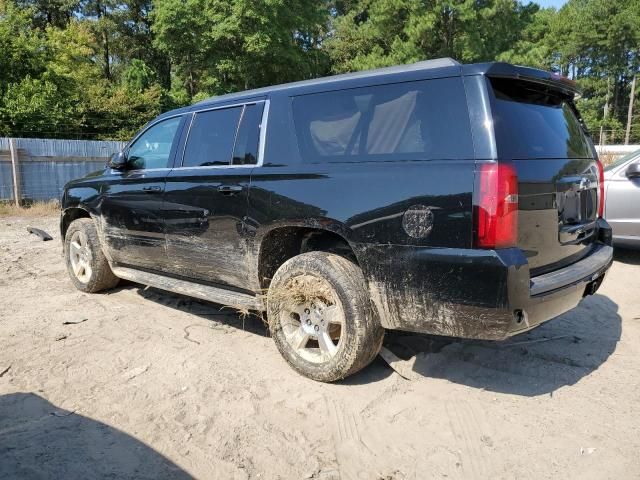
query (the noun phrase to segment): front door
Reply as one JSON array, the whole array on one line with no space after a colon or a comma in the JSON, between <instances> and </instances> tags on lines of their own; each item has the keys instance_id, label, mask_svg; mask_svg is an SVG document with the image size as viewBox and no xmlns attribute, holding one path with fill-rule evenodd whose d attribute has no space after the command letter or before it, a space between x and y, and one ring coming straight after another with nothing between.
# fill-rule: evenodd
<instances>
[{"instance_id":1,"label":"front door","mask_svg":"<svg viewBox=\"0 0 640 480\"><path fill-rule=\"evenodd\" d=\"M640 162L640 159L637 158L620 167L611 175L607 178L606 207L606 220L612 227L614 238L618 243L623 244L626 242L637 242L640 238L640 215L638 206L640 205L640 178L634 177L630 178L626 176L626 171L629 166L634 163Z\"/></svg>"},{"instance_id":2,"label":"front door","mask_svg":"<svg viewBox=\"0 0 640 480\"><path fill-rule=\"evenodd\" d=\"M107 253L114 263L156 270L162 270L166 263L166 248L164 232L164 221L162 213L163 193L168 172L173 160L182 120L181 116L175 116L155 123L142 132L125 151L128 159L127 167L120 171L112 171L112 177L103 187L100 210L101 218L101 228Z\"/></svg>"},{"instance_id":3,"label":"front door","mask_svg":"<svg viewBox=\"0 0 640 480\"><path fill-rule=\"evenodd\" d=\"M182 159L167 177L164 210L167 238L168 269L170 273L199 280L248 290L249 266L247 262L247 238L244 220L247 212L250 176L257 159L259 131L263 107L262 100L238 106L222 107L196 112L189 128Z\"/></svg>"}]
</instances>

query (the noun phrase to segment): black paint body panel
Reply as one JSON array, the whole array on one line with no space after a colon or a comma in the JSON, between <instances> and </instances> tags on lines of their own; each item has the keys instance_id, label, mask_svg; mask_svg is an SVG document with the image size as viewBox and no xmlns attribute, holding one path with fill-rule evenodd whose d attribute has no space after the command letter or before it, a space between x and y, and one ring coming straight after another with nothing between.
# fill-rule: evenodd
<instances>
[{"instance_id":1,"label":"black paint body panel","mask_svg":"<svg viewBox=\"0 0 640 480\"><path fill-rule=\"evenodd\" d=\"M556 217L559 177L587 171L592 176L593 160L579 162L563 159L515 162L522 192L519 247L500 250L473 250L473 215L475 178L479 162L513 160L500 158L491 127L491 104L487 91L487 72L503 76L528 76L546 84L560 84L551 74L502 64L487 64L470 66L448 65L438 68L412 69L290 85L232 95L160 116L184 115L186 125L193 111L206 107L267 99L269 113L261 166L179 169L179 153L184 150L188 127L182 128L167 168L144 172L118 172L110 169L67 184L62 202L62 230L75 212L82 211L96 220L107 256L111 262L205 283L259 293L265 280L259 276L261 257L274 249L264 244L277 229L301 229L329 232L342 238L352 250L367 279L371 296L384 327L461 337L499 339L531 327L576 306L585 291L593 293L609 265L605 261L598 273L533 298L530 293L531 277L587 258L594 245L610 245L610 229L603 219L594 224L590 241L558 248L558 223L543 226L531 212L542 211L547 224ZM291 105L293 96L350 88L420 80L450 78L463 84L468 112L460 121L469 123L474 144L470 158L340 163L305 163L296 141ZM225 185L233 187L232 193L223 193Z\"/></svg>"}]
</instances>

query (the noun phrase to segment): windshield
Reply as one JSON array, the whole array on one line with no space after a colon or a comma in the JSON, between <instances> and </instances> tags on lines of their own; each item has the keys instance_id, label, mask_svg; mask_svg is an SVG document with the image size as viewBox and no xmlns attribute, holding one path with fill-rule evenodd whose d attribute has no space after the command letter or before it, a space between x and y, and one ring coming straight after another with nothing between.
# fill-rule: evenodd
<instances>
[{"instance_id":1,"label":"windshield","mask_svg":"<svg viewBox=\"0 0 640 480\"><path fill-rule=\"evenodd\" d=\"M502 78L490 78L493 89L492 108L496 141L499 155L504 158L517 159L589 158L593 158L591 143L580 121L571 98L552 88L526 81Z\"/></svg>"},{"instance_id":2,"label":"windshield","mask_svg":"<svg viewBox=\"0 0 640 480\"><path fill-rule=\"evenodd\" d=\"M604 168L604 171L610 171L622 165L633 158L639 155L640 155L640 150L636 150L619 158Z\"/></svg>"}]
</instances>

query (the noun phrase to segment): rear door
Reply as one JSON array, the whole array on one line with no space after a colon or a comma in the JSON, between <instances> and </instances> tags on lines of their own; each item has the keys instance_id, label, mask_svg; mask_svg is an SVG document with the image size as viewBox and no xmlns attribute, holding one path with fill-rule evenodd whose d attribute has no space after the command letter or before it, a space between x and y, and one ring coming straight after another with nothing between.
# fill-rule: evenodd
<instances>
[{"instance_id":1,"label":"rear door","mask_svg":"<svg viewBox=\"0 0 640 480\"><path fill-rule=\"evenodd\" d=\"M488 78L497 153L500 161L512 162L517 172L519 184L519 206L518 245L526 254L533 275L556 269L578 260L589 253L596 236L598 178L599 172L593 147L573 103L572 96L551 85L509 78Z\"/></svg>"},{"instance_id":2,"label":"rear door","mask_svg":"<svg viewBox=\"0 0 640 480\"><path fill-rule=\"evenodd\" d=\"M257 161L259 132L265 102L261 100L244 104L214 108L195 112L188 131L182 159L167 177L164 210L167 238L168 271L174 274L204 281L247 289L248 267L246 259L247 247L244 222L247 211L250 174Z\"/></svg>"}]
</instances>

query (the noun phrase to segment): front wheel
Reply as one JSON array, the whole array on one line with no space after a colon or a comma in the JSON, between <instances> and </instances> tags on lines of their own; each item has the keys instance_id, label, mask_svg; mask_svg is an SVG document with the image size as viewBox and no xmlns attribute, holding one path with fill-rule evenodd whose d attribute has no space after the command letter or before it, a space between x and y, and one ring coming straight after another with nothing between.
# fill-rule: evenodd
<instances>
[{"instance_id":1,"label":"front wheel","mask_svg":"<svg viewBox=\"0 0 640 480\"><path fill-rule=\"evenodd\" d=\"M72 222L66 232L64 244L64 255L69 275L76 288L84 292L92 293L111 288L116 286L119 280L113 273L101 248L96 227L92 219L86 218L81 218Z\"/></svg>"},{"instance_id":2,"label":"front wheel","mask_svg":"<svg viewBox=\"0 0 640 480\"><path fill-rule=\"evenodd\" d=\"M281 354L291 367L301 374L317 381L330 382L344 378L360 370L369 364L379 352L383 339L384 331L372 306L361 269L351 261L338 255L326 252L309 252L292 258L283 264L276 273L270 285L267 300L267 307L269 323L275 343Z\"/></svg>"}]
</instances>

